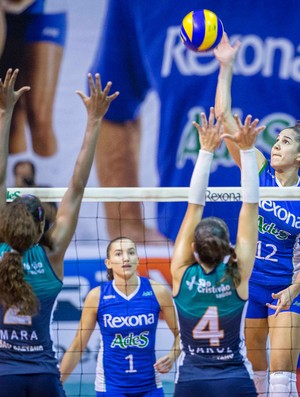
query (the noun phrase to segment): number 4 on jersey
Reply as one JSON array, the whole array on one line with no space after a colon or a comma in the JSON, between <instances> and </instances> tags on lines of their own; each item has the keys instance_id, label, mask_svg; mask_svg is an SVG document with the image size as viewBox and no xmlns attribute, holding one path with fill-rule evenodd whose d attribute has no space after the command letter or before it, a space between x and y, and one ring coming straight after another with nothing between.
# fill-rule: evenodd
<instances>
[{"instance_id":1,"label":"number 4 on jersey","mask_svg":"<svg viewBox=\"0 0 300 397\"><path fill-rule=\"evenodd\" d=\"M209 339L210 345L213 346L220 346L220 339L224 338L224 331L219 329L219 325L218 308L214 306L208 308L200 320L194 328L192 333L194 339Z\"/></svg>"}]
</instances>

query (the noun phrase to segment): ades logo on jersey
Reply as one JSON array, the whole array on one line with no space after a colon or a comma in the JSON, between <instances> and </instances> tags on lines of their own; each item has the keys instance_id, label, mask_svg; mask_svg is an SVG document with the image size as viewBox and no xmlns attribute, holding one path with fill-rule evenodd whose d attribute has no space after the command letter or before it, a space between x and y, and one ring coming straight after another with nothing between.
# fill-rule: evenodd
<instances>
[{"instance_id":1,"label":"ades logo on jersey","mask_svg":"<svg viewBox=\"0 0 300 397\"><path fill-rule=\"evenodd\" d=\"M293 214L279 204L273 201L269 200L261 200L259 203L260 208L267 212L269 212L276 218L280 221L285 223L288 226L292 228L300 229L300 217ZM291 234L285 230L281 230L276 227L277 225L273 222L267 223L261 214L258 218L258 225L260 233L267 233L271 234L280 240L284 240L288 238Z\"/></svg>"},{"instance_id":2,"label":"ades logo on jersey","mask_svg":"<svg viewBox=\"0 0 300 397\"><path fill-rule=\"evenodd\" d=\"M116 334L114 339L110 346L113 348L118 347L122 349L125 349L129 347L145 348L149 345L149 341L148 334L149 336L149 331L144 331L137 335L136 335L132 332L128 334L130 335L124 336L119 333Z\"/></svg>"}]
</instances>

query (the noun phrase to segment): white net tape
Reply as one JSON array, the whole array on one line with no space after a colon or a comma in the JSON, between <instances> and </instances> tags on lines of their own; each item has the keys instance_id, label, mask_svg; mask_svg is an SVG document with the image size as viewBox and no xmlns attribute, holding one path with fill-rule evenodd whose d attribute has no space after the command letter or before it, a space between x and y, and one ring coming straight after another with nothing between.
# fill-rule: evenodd
<instances>
[{"instance_id":1,"label":"white net tape","mask_svg":"<svg viewBox=\"0 0 300 397\"><path fill-rule=\"evenodd\" d=\"M141 201L148 202L166 202L164 201L178 202L187 201L189 188L183 187L168 188L150 187L128 188L123 187L119 188L101 188L86 188L84 194L83 201L88 202L122 202L126 201L137 202ZM67 188L37 188L8 188L7 197L9 201L22 194L32 194L37 196L43 201L60 201ZM285 201L294 200L292 201L300 200L300 192L298 187L260 187L260 200L280 200ZM241 201L241 187L208 187L206 197L207 202L236 202Z\"/></svg>"}]
</instances>

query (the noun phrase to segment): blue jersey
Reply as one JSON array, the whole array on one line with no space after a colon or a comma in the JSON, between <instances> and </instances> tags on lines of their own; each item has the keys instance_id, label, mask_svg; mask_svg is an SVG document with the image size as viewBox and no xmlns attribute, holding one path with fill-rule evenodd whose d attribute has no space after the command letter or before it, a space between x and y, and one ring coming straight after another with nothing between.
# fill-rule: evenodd
<instances>
[{"instance_id":1,"label":"blue jersey","mask_svg":"<svg viewBox=\"0 0 300 397\"><path fill-rule=\"evenodd\" d=\"M50 329L54 305L58 294L62 288L62 283L55 274L50 264L44 249L40 245L36 245L25 251L22 259L26 281L31 285L39 301L39 311L37 315L33 316L18 316L17 309L13 307L6 311L0 306L0 375L28 374L43 373L59 374L57 361L53 346ZM0 257L11 249L6 243L0 243Z\"/></svg>"},{"instance_id":2,"label":"blue jersey","mask_svg":"<svg viewBox=\"0 0 300 397\"><path fill-rule=\"evenodd\" d=\"M259 231L255 264L250 281L261 284L276 285L291 284L293 277L299 271L300 261L300 248L299 244L300 230L300 201L283 201L261 200L259 204L259 212L258 221ZM281 187L275 176L274 170L267 161L260 174L260 186L272 186Z\"/></svg>"},{"instance_id":3,"label":"blue jersey","mask_svg":"<svg viewBox=\"0 0 300 397\"><path fill-rule=\"evenodd\" d=\"M111 393L119 391L136 393L149 391L163 387L153 367L156 360L155 355L155 337L160 307L149 280L140 276L139 283L136 289L130 296L126 296L118 290L113 281L106 283L101 290L97 319L100 329L100 348L97 365L95 387L97 391Z\"/></svg>"},{"instance_id":4,"label":"blue jersey","mask_svg":"<svg viewBox=\"0 0 300 397\"><path fill-rule=\"evenodd\" d=\"M178 314L182 351L178 361L178 369L177 382L186 382L203 379L208 380L223 379L230 376L249 378L252 374L252 368L246 357L246 353L244 337L244 325L247 302L241 299L232 285L231 279L223 279L227 265L223 263L219 264L215 269L208 274L204 272L200 265L196 263L186 269L181 282L179 292L174 298Z\"/></svg>"},{"instance_id":5,"label":"blue jersey","mask_svg":"<svg viewBox=\"0 0 300 397\"><path fill-rule=\"evenodd\" d=\"M236 36L243 42L243 50L238 51L232 94L241 116L243 112L252 114L267 126L262 138L267 137L262 149L267 155L274 140L274 126L282 128L299 118L298 100L300 88L300 71L298 65L299 24L300 2L296 0L289 0L283 11L281 2L270 0L259 1L213 0L186 0L182 1L142 0L109 0L107 17L93 64L89 70L93 73L99 72L103 81L113 81L114 88L122 93L105 115L111 121L122 122L136 118L143 100L151 89L156 90L160 100L159 133L157 147L157 165L160 186L171 187L188 186L199 149L197 130L192 126L192 121L200 121L200 111L209 112L209 108L214 104L218 70L218 62L211 52L195 53L186 49L181 42L179 35L181 21L186 14L193 10L206 8L215 12L221 19L230 38ZM240 173L224 145L215 153L214 166L210 178L210 186L240 186ZM158 225L162 233L175 240L186 209L186 204L161 202L158 206ZM222 217L229 225L232 237L236 235L236 222L240 205L223 203L209 204L205 207L205 216L212 215ZM288 30L282 20L289 21Z\"/></svg>"},{"instance_id":6,"label":"blue jersey","mask_svg":"<svg viewBox=\"0 0 300 397\"><path fill-rule=\"evenodd\" d=\"M67 0L35 0L29 7L24 10L24 13L29 14L39 14L52 13L65 12L67 9Z\"/></svg>"}]
</instances>

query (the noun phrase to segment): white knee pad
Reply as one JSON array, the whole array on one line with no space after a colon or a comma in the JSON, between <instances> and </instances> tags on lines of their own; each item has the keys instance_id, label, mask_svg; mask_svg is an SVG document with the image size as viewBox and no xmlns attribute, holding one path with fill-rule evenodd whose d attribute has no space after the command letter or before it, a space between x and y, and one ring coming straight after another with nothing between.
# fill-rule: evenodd
<instances>
[{"instance_id":1,"label":"white knee pad","mask_svg":"<svg viewBox=\"0 0 300 397\"><path fill-rule=\"evenodd\" d=\"M262 371L255 371L254 374L254 381L256 389L257 392L259 397L267 397L268 395L268 371L266 370Z\"/></svg>"},{"instance_id":2,"label":"white knee pad","mask_svg":"<svg viewBox=\"0 0 300 397\"><path fill-rule=\"evenodd\" d=\"M298 397L298 395L296 387L296 376L294 373L283 371L285 372L275 372L270 375L270 397Z\"/></svg>"}]
</instances>

